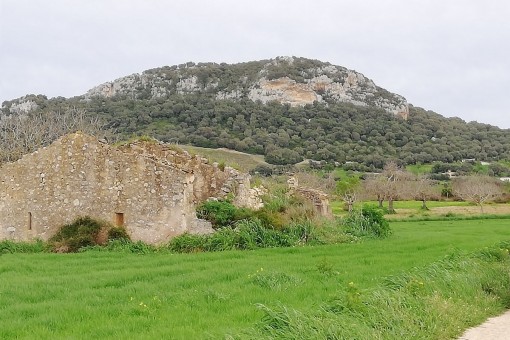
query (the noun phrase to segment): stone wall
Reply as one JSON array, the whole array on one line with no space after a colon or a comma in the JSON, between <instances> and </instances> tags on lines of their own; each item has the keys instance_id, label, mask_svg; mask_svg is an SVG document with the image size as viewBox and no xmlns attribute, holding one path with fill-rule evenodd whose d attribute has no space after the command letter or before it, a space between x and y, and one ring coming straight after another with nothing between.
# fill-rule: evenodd
<instances>
[{"instance_id":1,"label":"stone wall","mask_svg":"<svg viewBox=\"0 0 510 340\"><path fill-rule=\"evenodd\" d=\"M79 216L89 216L124 225L133 240L141 240L148 243L160 243L187 231L207 232L207 226L196 218L195 206L210 197L223 197L234 190L240 198L251 195L248 189L238 183L239 173L232 169L223 171L203 158L175 151L171 147L155 143L140 142L117 147L102 144L92 137L78 133L63 137L48 147L39 150L13 163L6 164L0 168L0 239L27 240L38 238L46 240L54 234L60 226L73 220Z\"/></svg>"},{"instance_id":2,"label":"stone wall","mask_svg":"<svg viewBox=\"0 0 510 340\"><path fill-rule=\"evenodd\" d=\"M329 196L325 193L319 190L312 189L299 186L298 178L292 175L286 180L291 194L297 195L302 197L311 203L314 207L319 215L325 217L333 217L331 207L329 201Z\"/></svg>"}]
</instances>

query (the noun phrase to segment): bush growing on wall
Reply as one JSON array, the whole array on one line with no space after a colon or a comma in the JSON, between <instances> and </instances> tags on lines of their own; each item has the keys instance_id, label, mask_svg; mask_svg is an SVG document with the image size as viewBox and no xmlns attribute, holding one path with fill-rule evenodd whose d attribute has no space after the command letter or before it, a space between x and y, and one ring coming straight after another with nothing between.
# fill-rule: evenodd
<instances>
[{"instance_id":1,"label":"bush growing on wall","mask_svg":"<svg viewBox=\"0 0 510 340\"><path fill-rule=\"evenodd\" d=\"M213 229L222 228L230 225L234 222L241 219L248 217L250 213L247 209L238 208L228 201L218 200L219 201L211 200L203 203L197 208L197 217L208 221L212 223Z\"/></svg>"},{"instance_id":2,"label":"bush growing on wall","mask_svg":"<svg viewBox=\"0 0 510 340\"><path fill-rule=\"evenodd\" d=\"M129 239L129 236L123 228L115 227L106 222L96 220L88 216L79 217L71 223L63 226L60 229L49 241L54 251L61 252L75 252L84 247L92 246L100 244L100 234L103 230L107 232L107 239Z\"/></svg>"}]
</instances>

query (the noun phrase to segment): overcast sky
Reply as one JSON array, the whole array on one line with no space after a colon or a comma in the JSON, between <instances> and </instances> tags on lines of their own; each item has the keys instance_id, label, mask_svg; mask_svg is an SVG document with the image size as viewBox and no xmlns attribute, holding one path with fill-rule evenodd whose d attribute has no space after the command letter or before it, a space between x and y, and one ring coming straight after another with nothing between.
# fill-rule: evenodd
<instances>
[{"instance_id":1,"label":"overcast sky","mask_svg":"<svg viewBox=\"0 0 510 340\"><path fill-rule=\"evenodd\" d=\"M510 128L510 111L507 102L510 92L510 1L506 0L282 0L167 0L0 0L0 103L27 94L44 94L49 97L81 95L96 85L151 68L188 62L238 62L273 58L277 56L297 56L318 59L355 70L374 80L377 85L404 96L410 103L442 114Z\"/></svg>"}]
</instances>

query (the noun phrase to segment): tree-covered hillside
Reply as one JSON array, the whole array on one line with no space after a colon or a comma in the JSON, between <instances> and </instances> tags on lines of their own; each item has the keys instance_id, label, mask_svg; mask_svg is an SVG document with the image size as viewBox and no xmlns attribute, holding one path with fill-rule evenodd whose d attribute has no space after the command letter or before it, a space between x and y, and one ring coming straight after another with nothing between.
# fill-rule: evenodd
<instances>
[{"instance_id":1,"label":"tree-covered hillside","mask_svg":"<svg viewBox=\"0 0 510 340\"><path fill-rule=\"evenodd\" d=\"M90 115L98 116L123 137L146 134L163 141L207 147L225 147L246 152L265 155L267 161L276 164L295 163L304 158L342 163L346 161L364 163L367 167L381 169L386 160L393 159L406 164L423 163L435 161L450 162L468 158L483 160L510 159L510 131L479 123L466 123L458 118L445 118L433 112L411 106L405 119L394 110L405 104L405 99L375 86L370 80L352 71L316 61L300 58L291 62L256 62L232 65L202 64L156 69L122 79L91 90L87 95L70 99L60 98L47 99L42 96L30 96L23 99L30 112L61 111L70 106L86 109ZM5 116L23 110L19 101L4 102L2 109ZM272 95L283 98L294 97L288 100L266 100ZM310 94L320 99L306 104ZM268 79L288 79L267 84ZM260 89L271 84L272 89ZM253 96L263 98L254 101Z\"/></svg>"}]
</instances>

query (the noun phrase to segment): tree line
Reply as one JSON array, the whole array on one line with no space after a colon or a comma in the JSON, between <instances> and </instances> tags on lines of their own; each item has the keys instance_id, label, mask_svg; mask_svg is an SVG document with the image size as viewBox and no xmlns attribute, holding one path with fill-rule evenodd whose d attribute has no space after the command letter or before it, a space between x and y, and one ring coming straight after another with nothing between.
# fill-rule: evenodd
<instances>
[{"instance_id":1,"label":"tree line","mask_svg":"<svg viewBox=\"0 0 510 340\"><path fill-rule=\"evenodd\" d=\"M387 209L389 213L395 213L394 202L398 200L418 200L422 202L422 209L427 210L427 201L432 200L437 200L447 193L465 201L478 205L483 213L483 205L487 202L502 196L505 191L502 182L492 177L484 175L474 175L455 177L446 188L439 182L425 175L417 176L400 167L394 162L390 162L385 165L382 174L372 174L363 180L356 176L352 176L341 179L336 184L335 192L346 204L351 212L355 202L359 200L370 199L377 200L379 207L383 209L383 202L388 201Z\"/></svg>"},{"instance_id":2,"label":"tree line","mask_svg":"<svg viewBox=\"0 0 510 340\"><path fill-rule=\"evenodd\" d=\"M62 112L71 106L84 111L89 119L98 119L105 124L106 128L115 130L122 140L137 135L149 135L157 139L167 142L214 148L223 147L254 154L262 154L270 164L293 164L305 159L335 163L350 163L354 171L380 171L386 162L393 160L400 165L437 162L450 163L467 158L491 161L510 158L510 131L488 125L473 122L467 123L457 118L445 118L435 113L411 106L409 119L405 121L378 108L359 106L343 103L318 103L301 107L292 107L273 102L266 105L248 100L217 100L213 95L203 94L173 95L167 98L149 99L132 99L121 96L109 98L97 97L87 100L79 97L70 99L58 98L39 100L41 103L33 115L45 115L49 112Z\"/></svg>"}]
</instances>

